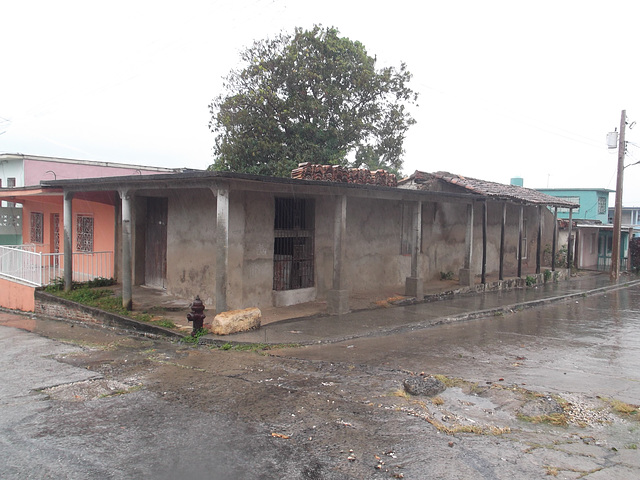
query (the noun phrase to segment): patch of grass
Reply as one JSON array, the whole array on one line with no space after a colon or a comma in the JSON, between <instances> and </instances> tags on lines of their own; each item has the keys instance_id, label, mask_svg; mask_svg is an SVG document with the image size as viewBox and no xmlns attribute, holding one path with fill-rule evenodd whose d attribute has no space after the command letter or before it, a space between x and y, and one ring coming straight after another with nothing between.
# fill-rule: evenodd
<instances>
[{"instance_id":1,"label":"patch of grass","mask_svg":"<svg viewBox=\"0 0 640 480\"><path fill-rule=\"evenodd\" d=\"M627 449L637 450L638 449L638 445L634 443L626 445L625 444L624 448Z\"/></svg>"},{"instance_id":2,"label":"patch of grass","mask_svg":"<svg viewBox=\"0 0 640 480\"><path fill-rule=\"evenodd\" d=\"M209 347L213 350L232 351L254 352L259 353L266 352L272 350L287 348L296 348L301 346L298 344L280 344L272 345L261 343L233 344L229 342L221 345L216 345Z\"/></svg>"},{"instance_id":3,"label":"patch of grass","mask_svg":"<svg viewBox=\"0 0 640 480\"><path fill-rule=\"evenodd\" d=\"M197 345L201 336L208 334L208 330L204 328L201 328L197 331L196 331L195 335L189 335L184 337L179 341L182 343L192 344Z\"/></svg>"},{"instance_id":4,"label":"patch of grass","mask_svg":"<svg viewBox=\"0 0 640 480\"><path fill-rule=\"evenodd\" d=\"M151 321L149 322L153 324L164 328L170 328L168 329L176 328L176 326L174 322L170 320L162 319L160 320Z\"/></svg>"},{"instance_id":5,"label":"patch of grass","mask_svg":"<svg viewBox=\"0 0 640 480\"><path fill-rule=\"evenodd\" d=\"M440 278L442 281L447 280L451 280L454 278L454 274L452 271L448 271L446 272L440 272Z\"/></svg>"},{"instance_id":6,"label":"patch of grass","mask_svg":"<svg viewBox=\"0 0 640 480\"><path fill-rule=\"evenodd\" d=\"M444 375L437 374L432 376L440 381L448 388L461 388L464 392L476 393L480 392L484 389L476 383L467 381L463 379L459 378L451 378Z\"/></svg>"},{"instance_id":7,"label":"patch of grass","mask_svg":"<svg viewBox=\"0 0 640 480\"><path fill-rule=\"evenodd\" d=\"M520 420L531 423L535 424L544 423L556 426L565 426L568 424L568 420L565 414L561 413L551 413L553 414L548 414L536 416L527 416L519 414L517 416Z\"/></svg>"},{"instance_id":8,"label":"patch of grass","mask_svg":"<svg viewBox=\"0 0 640 480\"><path fill-rule=\"evenodd\" d=\"M546 475L551 476L558 476L559 472L559 470L557 467L547 466L545 465L544 467L546 471Z\"/></svg>"},{"instance_id":9,"label":"patch of grass","mask_svg":"<svg viewBox=\"0 0 640 480\"><path fill-rule=\"evenodd\" d=\"M391 392L390 392L389 396L402 398L407 399L411 398L410 397L410 395L403 389L398 389Z\"/></svg>"},{"instance_id":10,"label":"patch of grass","mask_svg":"<svg viewBox=\"0 0 640 480\"><path fill-rule=\"evenodd\" d=\"M616 399L604 398L603 396L602 400L609 404L613 412L614 412L624 417L640 421L640 407L636 405L629 404Z\"/></svg>"},{"instance_id":11,"label":"patch of grass","mask_svg":"<svg viewBox=\"0 0 640 480\"><path fill-rule=\"evenodd\" d=\"M432 398L432 403L437 406L442 405L446 402L444 400L443 398L439 396L436 396Z\"/></svg>"}]
</instances>

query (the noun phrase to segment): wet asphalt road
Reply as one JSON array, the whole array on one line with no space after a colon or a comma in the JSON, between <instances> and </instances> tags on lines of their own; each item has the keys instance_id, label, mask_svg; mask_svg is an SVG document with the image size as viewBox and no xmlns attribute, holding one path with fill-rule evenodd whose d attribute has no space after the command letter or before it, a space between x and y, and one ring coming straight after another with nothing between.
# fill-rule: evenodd
<instances>
[{"instance_id":1,"label":"wet asphalt road","mask_svg":"<svg viewBox=\"0 0 640 480\"><path fill-rule=\"evenodd\" d=\"M608 425L555 427L519 423L500 399L456 394L444 397L448 417L480 406L478 422L489 412L497 424L511 427L511 433L499 436L468 434L444 435L420 417L446 418L428 402L392 396L408 372L424 372L462 378L480 385L517 386L536 392L596 402L600 396L640 405L640 286L510 314L372 338L362 338L339 343L270 351L271 356L185 347L147 339L133 339L110 332L35 320L0 313L0 323L17 322L40 334L0 326L0 478L218 479L237 478L402 478L438 479L582 478L591 480L640 478L640 422L633 420ZM511 390L490 390L504 396ZM384 459L384 468L374 469ZM384 309L370 315L384 315Z\"/></svg>"},{"instance_id":2,"label":"wet asphalt road","mask_svg":"<svg viewBox=\"0 0 640 480\"><path fill-rule=\"evenodd\" d=\"M407 332L386 337L356 339L331 345L313 346L293 351L285 350L280 353L306 359L323 360L380 366L417 372L425 371L463 378L476 382L495 382L502 378L504 383L523 385L535 390L555 392L575 392L613 397L632 404L640 404L640 285L546 306L509 315L491 317ZM425 305L404 308L419 310Z\"/></svg>"}]
</instances>

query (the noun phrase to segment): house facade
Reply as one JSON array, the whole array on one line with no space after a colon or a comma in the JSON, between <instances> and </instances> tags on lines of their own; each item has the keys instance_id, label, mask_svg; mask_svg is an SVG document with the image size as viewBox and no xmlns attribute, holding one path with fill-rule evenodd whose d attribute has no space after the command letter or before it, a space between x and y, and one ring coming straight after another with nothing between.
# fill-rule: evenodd
<instances>
[{"instance_id":1,"label":"house facade","mask_svg":"<svg viewBox=\"0 0 640 480\"><path fill-rule=\"evenodd\" d=\"M604 225L608 223L609 196L614 190L599 188L590 189L584 188L565 189L563 188L542 188L537 190L548 195L579 204L579 207L572 211L572 215L573 219L578 219L599 222ZM569 219L569 210L565 208L558 208L558 219Z\"/></svg>"},{"instance_id":2,"label":"house facade","mask_svg":"<svg viewBox=\"0 0 640 480\"><path fill-rule=\"evenodd\" d=\"M626 226L633 228L634 233L633 235L634 237L640 235L640 207L622 207L621 218L621 225ZM613 220L615 212L615 208L611 207L608 212L608 223L613 224Z\"/></svg>"},{"instance_id":3,"label":"house facade","mask_svg":"<svg viewBox=\"0 0 640 480\"><path fill-rule=\"evenodd\" d=\"M172 173L180 170L175 169L106 162L17 154L0 154L0 189L20 189L24 187L38 186L41 180L73 179L133 175L151 175L161 173ZM30 218L25 218L22 204L14 201L0 200L0 245L18 245L29 242L29 235L23 236L23 226L30 229Z\"/></svg>"},{"instance_id":4,"label":"house facade","mask_svg":"<svg viewBox=\"0 0 640 480\"><path fill-rule=\"evenodd\" d=\"M87 179L49 180L41 182L42 194L58 195L63 213L64 251L74 251L74 242L78 241L78 218L91 208L111 208L114 225L114 275L122 285L123 304L132 305L132 284L161 288L188 301L198 294L210 310L220 311L249 307L282 306L317 300L326 301L328 313L339 314L349 310L349 295L354 292L404 291L407 296L422 297L424 283L439 279L444 272L458 277L461 285L485 284L491 275L497 280L556 268L544 251L558 249L553 215L545 206L573 208L577 205L529 190L452 175L441 176L418 172L395 187L369 183L350 183L333 176L318 180L272 178L221 172L185 172L172 175L134 176ZM77 260L67 255L62 259L65 284L70 284Z\"/></svg>"}]
</instances>

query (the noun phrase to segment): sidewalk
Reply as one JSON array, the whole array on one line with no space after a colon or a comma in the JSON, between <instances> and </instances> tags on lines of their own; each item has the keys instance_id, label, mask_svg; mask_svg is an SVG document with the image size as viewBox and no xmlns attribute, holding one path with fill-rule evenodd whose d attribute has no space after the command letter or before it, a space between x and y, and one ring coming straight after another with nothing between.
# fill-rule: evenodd
<instances>
[{"instance_id":1,"label":"sidewalk","mask_svg":"<svg viewBox=\"0 0 640 480\"><path fill-rule=\"evenodd\" d=\"M355 311L344 315L336 316L319 315L273 322L262 326L257 330L225 336L206 335L200 338L201 343L254 343L277 344L305 344L332 343L356 338L378 336L476 318L490 316L594 294L640 284L640 278L630 275L623 275L617 283L610 281L608 274L601 273L571 278L565 282L549 283L535 287L477 294L455 295L441 300L404 306Z\"/></svg>"}]
</instances>

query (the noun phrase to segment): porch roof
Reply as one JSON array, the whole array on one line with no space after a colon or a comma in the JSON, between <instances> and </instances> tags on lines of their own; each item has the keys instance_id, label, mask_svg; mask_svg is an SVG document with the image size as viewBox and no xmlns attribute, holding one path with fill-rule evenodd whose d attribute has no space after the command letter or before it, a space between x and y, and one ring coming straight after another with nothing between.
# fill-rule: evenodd
<instances>
[{"instance_id":1,"label":"porch roof","mask_svg":"<svg viewBox=\"0 0 640 480\"><path fill-rule=\"evenodd\" d=\"M156 190L204 188L226 185L231 185L232 189L268 191L285 193L308 193L320 195L347 195L371 197L386 199L428 200L449 202L463 202L468 203L486 198L485 196L470 192L437 192L425 190L412 190L387 186L301 179L263 176L231 172L197 171L188 171L173 174L140 175L81 179L41 180L41 186L47 188L57 188L72 192L117 191L124 189L143 190Z\"/></svg>"},{"instance_id":2,"label":"porch roof","mask_svg":"<svg viewBox=\"0 0 640 480\"><path fill-rule=\"evenodd\" d=\"M418 185L423 184L423 188L428 188L427 185L430 181L440 181L460 188L477 195L481 195L486 197L533 205L542 205L555 207L572 208L579 208L579 204L567 200L542 193L536 190L523 187L467 177L442 171L431 173L416 171L412 176L398 183L404 183L412 180Z\"/></svg>"}]
</instances>

